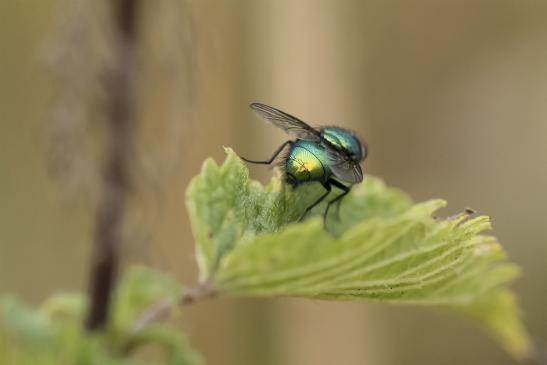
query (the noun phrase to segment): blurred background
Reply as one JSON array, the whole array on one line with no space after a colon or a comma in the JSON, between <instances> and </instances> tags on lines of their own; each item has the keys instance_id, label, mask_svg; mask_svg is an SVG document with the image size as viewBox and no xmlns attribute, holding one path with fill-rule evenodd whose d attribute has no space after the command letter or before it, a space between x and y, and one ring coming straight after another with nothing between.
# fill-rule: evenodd
<instances>
[{"instance_id":1,"label":"blurred background","mask_svg":"<svg viewBox=\"0 0 547 365\"><path fill-rule=\"evenodd\" d=\"M495 232L514 262L522 266L525 275L514 284L525 313L527 326L540 347L547 347L547 288L545 269L547 248L547 2L527 0L365 0L293 0L190 1L162 0L147 2L142 13L137 105L139 124L135 174L138 183L126 229L127 235L123 250L125 263L144 263L173 273L184 283L192 284L197 279L193 245L185 208L184 190L206 157L223 160L225 145L248 157L265 158L287 137L259 120L248 109L249 102L258 101L276 106L315 124L336 124L354 129L367 140L371 151L364 170L407 192L417 201L440 197L449 200L448 216L468 206L493 217ZM38 0L0 1L0 292L15 292L33 304L60 290L86 290L97 170L100 161L101 115L86 105L95 98L96 65L109 56L100 41L101 11L82 1ZM186 308L181 324L194 346L212 364L389 364L510 364L515 363L473 324L443 311L365 303L330 303L297 299L255 300L221 298ZM252 166L252 176L266 182L272 171Z\"/></svg>"}]
</instances>

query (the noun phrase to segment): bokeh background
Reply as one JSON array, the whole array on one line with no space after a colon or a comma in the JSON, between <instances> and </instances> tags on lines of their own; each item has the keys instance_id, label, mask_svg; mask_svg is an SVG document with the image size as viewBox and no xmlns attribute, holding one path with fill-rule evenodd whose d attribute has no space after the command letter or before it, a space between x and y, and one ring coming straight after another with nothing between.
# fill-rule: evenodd
<instances>
[{"instance_id":1,"label":"bokeh background","mask_svg":"<svg viewBox=\"0 0 547 365\"><path fill-rule=\"evenodd\" d=\"M526 323L540 348L547 346L547 288L545 267L547 256L547 2L527 0L342 0L294 0L188 1L161 0L146 3L142 24L139 83L139 116L138 193L134 199L123 250L126 263L144 263L172 273L189 285L197 279L193 245L184 204L185 188L206 157L223 160L223 146L230 146L245 156L264 158L286 137L252 115L247 105L254 100L271 104L314 123L332 123L352 128L367 140L371 151L364 170L408 192L416 201L439 197L449 200L448 216L468 206L493 217L495 232L513 260L524 268L524 276L515 283L526 317ZM94 172L99 158L93 152L100 140L100 125L91 118L73 122L83 105L59 119L51 116L59 101L59 84L72 82L51 76L65 68L64 61L76 68L65 72L71 80L91 74L95 43L75 42L67 46L66 36L71 30L102 25L93 12L77 10L60 0L0 1L0 292L15 292L33 304L59 290L86 290L94 202ZM209 364L387 364L511 364L515 363L473 324L443 311L365 303L330 303L297 299L255 300L221 298L186 308L181 325ZM57 45L62 43L73 58L50 61ZM266 182L271 172L263 168L251 167L252 176ZM75 96L89 97L85 81Z\"/></svg>"}]
</instances>

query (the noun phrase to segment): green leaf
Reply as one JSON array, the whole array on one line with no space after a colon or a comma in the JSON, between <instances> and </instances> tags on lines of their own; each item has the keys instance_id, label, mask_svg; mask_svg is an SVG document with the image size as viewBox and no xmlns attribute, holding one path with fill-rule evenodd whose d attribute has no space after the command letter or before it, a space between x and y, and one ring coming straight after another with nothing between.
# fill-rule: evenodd
<instances>
[{"instance_id":1,"label":"green leaf","mask_svg":"<svg viewBox=\"0 0 547 365\"><path fill-rule=\"evenodd\" d=\"M191 350L187 340L180 330L167 324L154 324L141 329L135 332L135 323L142 313L157 303L161 302L176 309L184 290L178 282L172 276L140 266L136 266L129 269L115 295L113 310L113 317L109 324L110 328L110 341L116 344L120 351L130 348L135 349L144 345L159 345L165 353L166 364L175 365L189 365L202 363L201 356Z\"/></svg>"},{"instance_id":2,"label":"green leaf","mask_svg":"<svg viewBox=\"0 0 547 365\"><path fill-rule=\"evenodd\" d=\"M501 343L510 353L514 354L519 358L524 358L531 355L531 341L524 326L520 318L520 308L517 302L515 295L508 290L501 289L493 291L488 295L484 295L480 297L468 306L455 307L458 310L481 322L488 330L494 338L498 339Z\"/></svg>"},{"instance_id":3,"label":"green leaf","mask_svg":"<svg viewBox=\"0 0 547 365\"><path fill-rule=\"evenodd\" d=\"M327 231L319 218L325 207L324 203L317 207L311 217L302 223L293 223L321 193L320 184L308 184L294 189L282 183L279 174L266 186L248 179L248 169L230 149L226 161L220 167L212 160L205 161L201 174L193 179L187 192L187 204L196 241L202 280L212 281L218 290L238 295L263 296L292 296L338 300L366 299L393 303L443 306L456 309L480 321L511 354L522 359L531 352L531 345L521 321L519 307L505 286L519 274L518 267L507 262L503 250L495 238L483 233L491 228L489 217L481 216L471 219L465 213L448 219L433 219L433 213L447 204L442 199L415 204L400 190L385 187L381 180L368 175L362 184L357 185L343 202L338 221L334 209L329 213Z\"/></svg>"},{"instance_id":4,"label":"green leaf","mask_svg":"<svg viewBox=\"0 0 547 365\"><path fill-rule=\"evenodd\" d=\"M154 271L142 266L136 266L129 269L125 275L120 287L116 290L113 311L113 317L110 323L111 328L117 332L126 333L131 332L136 319L143 311L158 301L165 300L175 304L182 295L183 290L179 283L172 277L166 274Z\"/></svg>"},{"instance_id":5,"label":"green leaf","mask_svg":"<svg viewBox=\"0 0 547 365\"><path fill-rule=\"evenodd\" d=\"M202 363L201 357L191 350L185 337L180 330L165 324L157 324L135 331L133 326L137 318L145 308L159 301L170 300L180 296L182 289L174 279L164 274L140 267L135 267L128 271L115 294L113 300L111 319L106 330L98 333L91 333L83 329L82 325L86 314L87 306L84 294L60 294L46 300L39 309L33 309L11 296L5 295L0 298L0 364L44 365L75 364L137 365L142 363L128 353L129 345L131 350L150 345L158 345L163 351L163 363L173 365L193 365Z\"/></svg>"}]
</instances>

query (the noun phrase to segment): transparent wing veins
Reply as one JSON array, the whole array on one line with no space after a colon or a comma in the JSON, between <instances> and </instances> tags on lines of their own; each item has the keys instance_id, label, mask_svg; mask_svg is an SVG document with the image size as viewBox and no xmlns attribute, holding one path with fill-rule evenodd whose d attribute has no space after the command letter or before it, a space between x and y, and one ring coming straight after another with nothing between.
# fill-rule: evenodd
<instances>
[{"instance_id":1,"label":"transparent wing veins","mask_svg":"<svg viewBox=\"0 0 547 365\"><path fill-rule=\"evenodd\" d=\"M315 141L320 141L320 132L299 119L293 116L275 108L261 103L252 103L250 106L257 114L277 127L296 137L296 138Z\"/></svg>"},{"instance_id":2,"label":"transparent wing veins","mask_svg":"<svg viewBox=\"0 0 547 365\"><path fill-rule=\"evenodd\" d=\"M363 180L363 176L361 168L359 164L351 159L343 153L338 151L333 148L327 147L327 157L329 161L329 166L334 175L340 179L347 182L354 184L359 183Z\"/></svg>"}]
</instances>

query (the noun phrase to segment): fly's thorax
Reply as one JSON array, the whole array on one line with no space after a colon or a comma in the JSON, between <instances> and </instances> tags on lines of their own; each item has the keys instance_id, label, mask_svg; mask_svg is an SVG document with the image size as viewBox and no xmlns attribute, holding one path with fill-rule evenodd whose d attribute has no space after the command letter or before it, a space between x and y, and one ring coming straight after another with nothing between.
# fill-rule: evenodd
<instances>
[{"instance_id":1,"label":"fly's thorax","mask_svg":"<svg viewBox=\"0 0 547 365\"><path fill-rule=\"evenodd\" d=\"M358 162L363 160L366 156L366 151L358 137L351 132L347 130L337 127L327 127L321 130L321 137L329 143L335 148L339 150L344 152L354 160Z\"/></svg>"},{"instance_id":2,"label":"fly's thorax","mask_svg":"<svg viewBox=\"0 0 547 365\"><path fill-rule=\"evenodd\" d=\"M293 145L288 154L285 163L285 170L287 177L287 181L293 185L297 185L304 182L315 181L322 181L327 179L331 173L328 167L326 151L320 143L302 140L297 140Z\"/></svg>"}]
</instances>

